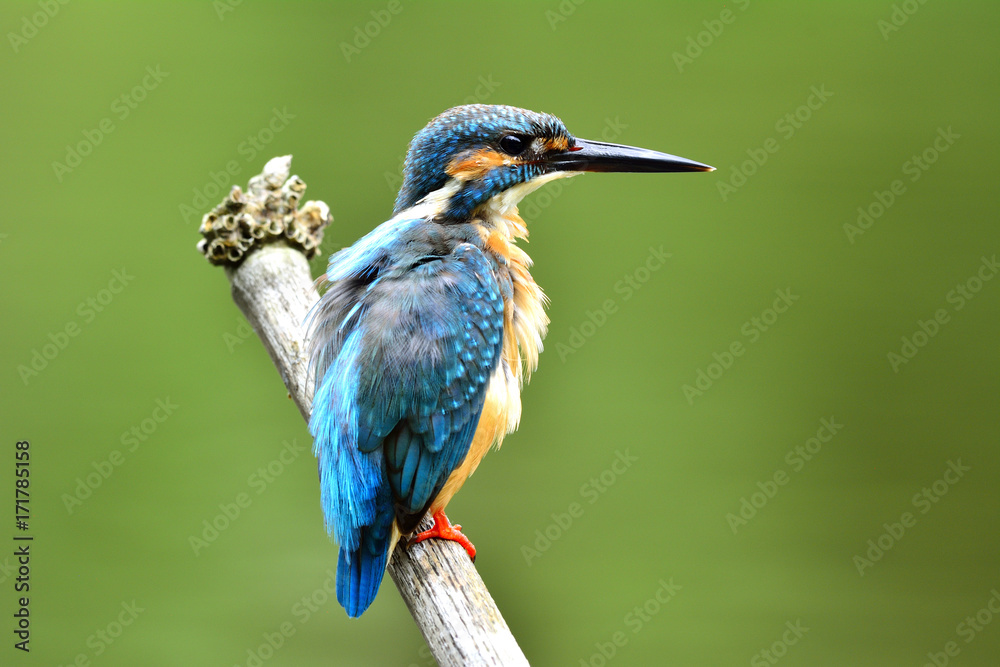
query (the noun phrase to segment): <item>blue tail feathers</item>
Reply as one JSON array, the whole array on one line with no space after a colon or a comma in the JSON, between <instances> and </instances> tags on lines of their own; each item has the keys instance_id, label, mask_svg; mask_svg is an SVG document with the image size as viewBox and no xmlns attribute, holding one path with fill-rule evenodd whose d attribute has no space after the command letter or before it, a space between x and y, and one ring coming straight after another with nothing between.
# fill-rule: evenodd
<instances>
[{"instance_id":1,"label":"blue tail feathers","mask_svg":"<svg viewBox=\"0 0 1000 667\"><path fill-rule=\"evenodd\" d=\"M379 589L386 567L392 542L392 512L379 516L374 526L362 528L358 548L350 552L344 547L340 547L337 572L337 598L350 617L359 617L373 602Z\"/></svg>"}]
</instances>

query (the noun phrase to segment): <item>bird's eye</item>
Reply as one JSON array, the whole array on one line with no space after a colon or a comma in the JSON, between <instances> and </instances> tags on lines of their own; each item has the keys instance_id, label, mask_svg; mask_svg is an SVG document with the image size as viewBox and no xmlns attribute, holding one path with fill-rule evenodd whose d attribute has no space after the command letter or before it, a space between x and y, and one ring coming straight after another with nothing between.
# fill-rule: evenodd
<instances>
[{"instance_id":1,"label":"bird's eye","mask_svg":"<svg viewBox=\"0 0 1000 667\"><path fill-rule=\"evenodd\" d=\"M499 145L502 150L509 155L514 156L518 155L521 153L528 147L529 143L527 139L523 137L515 135L505 135L500 140Z\"/></svg>"}]
</instances>

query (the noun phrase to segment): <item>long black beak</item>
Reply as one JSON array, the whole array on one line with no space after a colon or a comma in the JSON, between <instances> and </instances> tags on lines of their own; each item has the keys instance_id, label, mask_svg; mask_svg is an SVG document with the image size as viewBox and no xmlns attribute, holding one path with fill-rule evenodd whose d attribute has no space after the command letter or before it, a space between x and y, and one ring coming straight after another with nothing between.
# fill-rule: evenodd
<instances>
[{"instance_id":1,"label":"long black beak","mask_svg":"<svg viewBox=\"0 0 1000 667\"><path fill-rule=\"evenodd\" d=\"M714 167L681 157L646 149L610 143L576 139L575 146L567 150L548 157L546 161L560 171L621 172L669 172L714 171Z\"/></svg>"}]
</instances>

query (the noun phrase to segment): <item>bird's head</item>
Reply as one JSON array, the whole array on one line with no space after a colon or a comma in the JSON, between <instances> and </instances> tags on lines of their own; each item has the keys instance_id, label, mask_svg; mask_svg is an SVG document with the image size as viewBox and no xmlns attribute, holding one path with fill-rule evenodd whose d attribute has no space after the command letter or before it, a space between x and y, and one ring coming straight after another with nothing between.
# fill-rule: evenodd
<instances>
[{"instance_id":1,"label":"bird's head","mask_svg":"<svg viewBox=\"0 0 1000 667\"><path fill-rule=\"evenodd\" d=\"M502 208L515 205L520 198L549 180L582 172L658 172L713 171L713 167L680 157L645 149L574 138L558 117L509 106L472 104L449 109L435 118L412 139L405 161L403 185L396 200L395 214L409 208L429 195L440 192L443 196L439 217L444 220L464 220L495 197L502 196Z\"/></svg>"}]
</instances>

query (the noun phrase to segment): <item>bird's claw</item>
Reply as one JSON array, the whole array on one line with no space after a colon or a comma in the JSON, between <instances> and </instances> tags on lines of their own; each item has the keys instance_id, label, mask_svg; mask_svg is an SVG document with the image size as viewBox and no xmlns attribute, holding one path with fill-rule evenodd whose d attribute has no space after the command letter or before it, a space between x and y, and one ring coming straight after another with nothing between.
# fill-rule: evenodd
<instances>
[{"instance_id":1,"label":"bird's claw","mask_svg":"<svg viewBox=\"0 0 1000 667\"><path fill-rule=\"evenodd\" d=\"M442 510L433 515L434 526L427 530L416 534L408 540L407 546L411 546L430 538L438 538L456 542L464 548L473 562L475 562L476 554L476 548L461 531L462 526L458 524L452 524Z\"/></svg>"}]
</instances>

